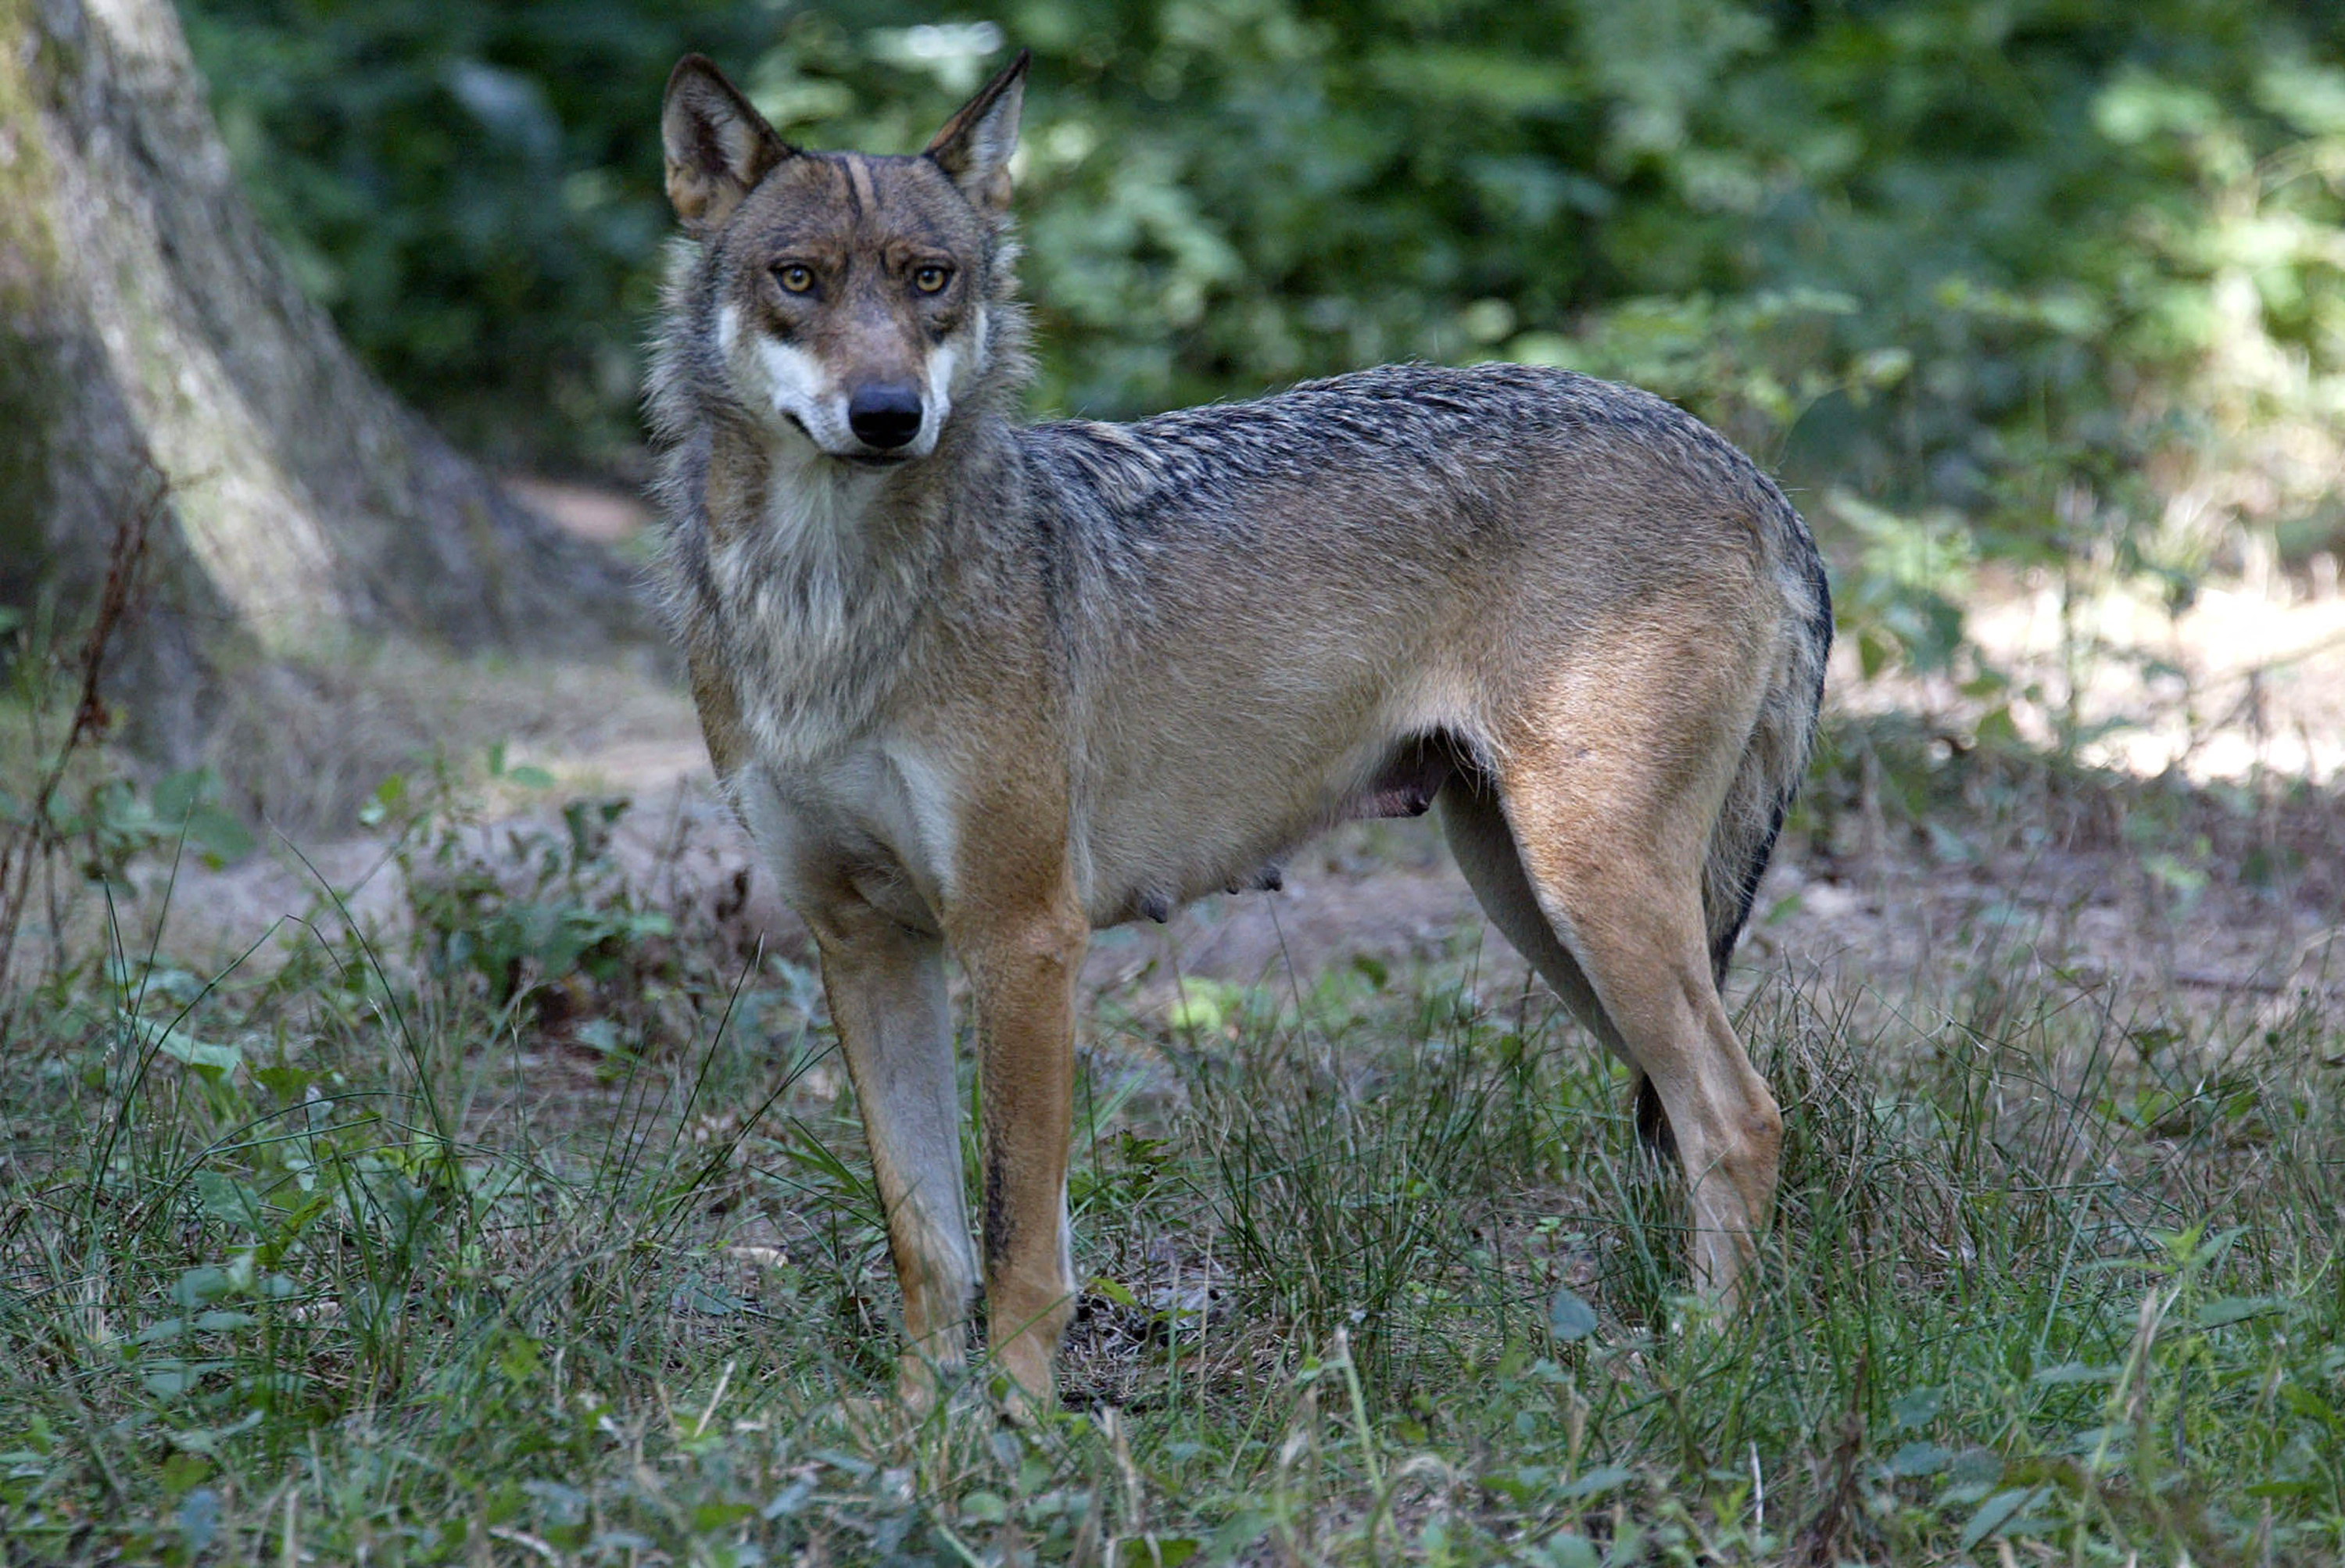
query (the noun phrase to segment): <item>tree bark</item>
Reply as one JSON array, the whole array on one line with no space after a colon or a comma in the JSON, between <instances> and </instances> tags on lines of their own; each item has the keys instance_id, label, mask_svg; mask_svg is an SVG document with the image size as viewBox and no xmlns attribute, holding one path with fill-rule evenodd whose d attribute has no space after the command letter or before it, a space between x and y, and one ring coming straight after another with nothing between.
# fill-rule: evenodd
<instances>
[{"instance_id":1,"label":"tree bark","mask_svg":"<svg viewBox=\"0 0 2345 1568\"><path fill-rule=\"evenodd\" d=\"M462 651L493 646L578 652L650 629L626 567L523 509L377 384L351 358L323 313L300 294L241 195L169 0L0 0L0 606L52 596L67 616L88 614L119 524L159 492L141 610L128 628L110 682L134 749L172 767L202 759L227 710L338 650L384 639L415 638Z\"/></svg>"}]
</instances>

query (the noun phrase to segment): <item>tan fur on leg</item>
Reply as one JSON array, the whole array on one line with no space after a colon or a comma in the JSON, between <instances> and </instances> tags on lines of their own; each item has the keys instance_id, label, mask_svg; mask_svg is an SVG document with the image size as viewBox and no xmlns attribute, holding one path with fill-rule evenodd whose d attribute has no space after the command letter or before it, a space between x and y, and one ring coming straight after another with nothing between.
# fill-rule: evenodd
<instances>
[{"instance_id":1,"label":"tan fur on leg","mask_svg":"<svg viewBox=\"0 0 2345 1568\"><path fill-rule=\"evenodd\" d=\"M1696 1289L1724 1309L1738 1303L1743 1274L1772 1211L1782 1126L1776 1105L1734 1034L1713 981L1701 885L1710 836L1749 718L1728 695L1744 683L1730 660L1713 662L1707 676L1723 689L1714 694L1680 677L1639 682L1638 674L1686 667L1648 647L1645 658L1626 656L1604 681L1559 682L1535 719L1506 747L1496 781L1528 881L1548 923L1595 993L1614 1046L1651 1082L1682 1163L1690 1201L1690 1265Z\"/></svg>"},{"instance_id":2,"label":"tan fur on leg","mask_svg":"<svg viewBox=\"0 0 2345 1568\"><path fill-rule=\"evenodd\" d=\"M1660 878L1643 866L1609 860L1600 845L1578 845L1550 823L1535 800L1524 809L1527 866L1591 983L1627 1055L1650 1080L1668 1118L1690 1196L1690 1262L1696 1289L1725 1309L1739 1301L1741 1276L1771 1215L1782 1134L1781 1115L1764 1083L1751 1067L1718 998L1704 951L1698 887L1689 875Z\"/></svg>"}]
</instances>

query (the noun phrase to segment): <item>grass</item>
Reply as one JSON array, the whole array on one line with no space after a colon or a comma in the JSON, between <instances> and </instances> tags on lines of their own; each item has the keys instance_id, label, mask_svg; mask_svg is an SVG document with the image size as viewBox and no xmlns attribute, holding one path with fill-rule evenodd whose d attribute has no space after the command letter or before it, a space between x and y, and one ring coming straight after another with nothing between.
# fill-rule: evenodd
<instances>
[{"instance_id":1,"label":"grass","mask_svg":"<svg viewBox=\"0 0 2345 1568\"><path fill-rule=\"evenodd\" d=\"M690 908L655 909L609 881L596 810L500 842L419 807L401 843L417 891L389 950L337 924L330 899L280 934L272 962L198 976L135 946L152 910L118 911L113 952L20 996L0 1068L0 1535L11 1562L1112 1563L2278 1563L2345 1562L2345 1041L2312 1001L2213 1012L2063 974L1997 926L1889 994L1857 975L1771 972L1741 988L1742 1029L1788 1111L1783 1203L1751 1311L1710 1324L1683 1293L1673 1180L1634 1151L1622 1076L1537 994L1488 981L1479 954L1397 973L1370 962L1251 990L1193 984L1169 1015L1132 993L1101 998L1083 1060L1073 1193L1084 1300L1067 1350L1068 1406L1033 1429L1000 1427L974 1398L916 1426L891 1405L893 1288L858 1132L810 976L774 956L741 962Z\"/></svg>"}]
</instances>

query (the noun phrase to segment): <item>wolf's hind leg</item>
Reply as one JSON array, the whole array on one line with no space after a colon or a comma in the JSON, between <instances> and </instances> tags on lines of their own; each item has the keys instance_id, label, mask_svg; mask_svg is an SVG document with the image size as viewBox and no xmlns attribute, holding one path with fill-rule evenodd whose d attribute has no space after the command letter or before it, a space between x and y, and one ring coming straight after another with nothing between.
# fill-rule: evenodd
<instances>
[{"instance_id":1,"label":"wolf's hind leg","mask_svg":"<svg viewBox=\"0 0 2345 1568\"><path fill-rule=\"evenodd\" d=\"M1548 747L1518 747L1499 769L1498 791L1518 854L1518 869L1546 919L1547 939L1566 949L1609 1024L1608 1042L1644 1074L1679 1153L1690 1195L1692 1273L1697 1288L1723 1308L1734 1305L1759 1233L1771 1214L1782 1135L1778 1107L1733 1032L1712 979L1701 900L1701 860L1712 824L1700 804L1703 792L1660 776L1642 748Z\"/></svg>"},{"instance_id":2,"label":"wolf's hind leg","mask_svg":"<svg viewBox=\"0 0 2345 1568\"><path fill-rule=\"evenodd\" d=\"M1557 937L1522 867L1519 850L1495 792L1487 785L1459 776L1446 785L1437 799L1442 821L1455 860L1492 923L1562 999L1573 1013L1616 1056L1636 1067L1577 960ZM1659 1154L1673 1153L1660 1103L1649 1080L1639 1071L1635 1096L1635 1120L1639 1141Z\"/></svg>"},{"instance_id":3,"label":"wolf's hind leg","mask_svg":"<svg viewBox=\"0 0 2345 1568\"><path fill-rule=\"evenodd\" d=\"M1519 850L1494 789L1461 777L1447 783L1438 798L1439 817L1452 854L1486 914L1516 950L1565 1002L1572 1013L1617 1055L1633 1064L1581 968L1549 924L1520 861Z\"/></svg>"},{"instance_id":4,"label":"wolf's hind leg","mask_svg":"<svg viewBox=\"0 0 2345 1568\"><path fill-rule=\"evenodd\" d=\"M898 1379L900 1396L918 1411L931 1407L940 1380L964 1362L967 1314L978 1277L962 1181L959 1106L941 939L907 928L861 901L848 898L813 920L829 1005L856 1090L887 1220L892 1262L902 1291L905 1338Z\"/></svg>"}]
</instances>

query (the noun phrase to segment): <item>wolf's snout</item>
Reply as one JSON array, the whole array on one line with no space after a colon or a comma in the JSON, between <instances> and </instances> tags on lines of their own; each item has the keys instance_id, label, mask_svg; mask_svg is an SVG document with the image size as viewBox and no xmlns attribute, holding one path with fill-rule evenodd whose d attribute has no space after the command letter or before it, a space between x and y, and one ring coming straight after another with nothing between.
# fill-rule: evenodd
<instances>
[{"instance_id":1,"label":"wolf's snout","mask_svg":"<svg viewBox=\"0 0 2345 1568\"><path fill-rule=\"evenodd\" d=\"M872 383L857 388L850 395L848 422L854 435L868 446L886 450L900 448L914 441L919 431L923 414L920 395L915 387L903 383Z\"/></svg>"}]
</instances>

